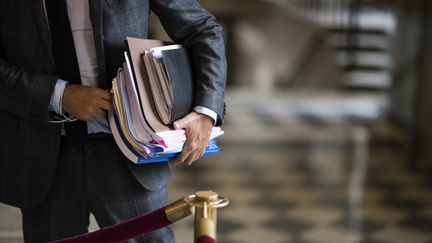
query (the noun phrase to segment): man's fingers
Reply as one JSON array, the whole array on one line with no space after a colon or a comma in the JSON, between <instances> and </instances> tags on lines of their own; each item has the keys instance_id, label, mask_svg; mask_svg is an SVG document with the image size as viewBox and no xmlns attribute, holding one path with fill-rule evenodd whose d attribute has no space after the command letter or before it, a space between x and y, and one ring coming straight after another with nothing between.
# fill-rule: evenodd
<instances>
[{"instance_id":1,"label":"man's fingers","mask_svg":"<svg viewBox=\"0 0 432 243\"><path fill-rule=\"evenodd\" d=\"M98 107L101 109L106 110L111 112L115 111L114 110L112 102L109 101L104 99L100 99L98 102Z\"/></svg>"},{"instance_id":2,"label":"man's fingers","mask_svg":"<svg viewBox=\"0 0 432 243\"><path fill-rule=\"evenodd\" d=\"M196 161L200 159L200 157L201 159L204 153L205 149L205 148L207 144L205 144L199 151L198 150L194 159L194 161Z\"/></svg>"},{"instance_id":3,"label":"man's fingers","mask_svg":"<svg viewBox=\"0 0 432 243\"><path fill-rule=\"evenodd\" d=\"M191 139L186 140L186 142L181 153L175 158L170 162L174 164L177 163L185 163L189 156L195 152L194 145L194 138L189 138Z\"/></svg>"},{"instance_id":4,"label":"man's fingers","mask_svg":"<svg viewBox=\"0 0 432 243\"><path fill-rule=\"evenodd\" d=\"M190 165L202 157L204 153L204 149L203 149L199 151L188 151L184 150L175 158L169 161L171 165L172 164L178 164L178 163Z\"/></svg>"},{"instance_id":5,"label":"man's fingers","mask_svg":"<svg viewBox=\"0 0 432 243\"><path fill-rule=\"evenodd\" d=\"M179 129L186 129L187 140L185 145L181 154L172 160L171 163L179 163L191 165L195 161L201 158L203 154L209 139L213 123L208 121L212 120L205 115L203 115L195 112L191 112L183 118L178 120L173 124L174 128Z\"/></svg>"},{"instance_id":6,"label":"man's fingers","mask_svg":"<svg viewBox=\"0 0 432 243\"><path fill-rule=\"evenodd\" d=\"M171 164L183 163L188 156L189 156L190 152L183 150L178 156L170 161Z\"/></svg>"},{"instance_id":7,"label":"man's fingers","mask_svg":"<svg viewBox=\"0 0 432 243\"><path fill-rule=\"evenodd\" d=\"M196 161L201 158L203 153L199 151L195 151L195 152L190 154L186 160L185 159L184 164L191 165Z\"/></svg>"},{"instance_id":8,"label":"man's fingers","mask_svg":"<svg viewBox=\"0 0 432 243\"><path fill-rule=\"evenodd\" d=\"M101 89L100 90L100 95L102 99L103 97L103 99L108 101L112 101L112 94L108 92Z\"/></svg>"},{"instance_id":9,"label":"man's fingers","mask_svg":"<svg viewBox=\"0 0 432 243\"><path fill-rule=\"evenodd\" d=\"M181 129L185 128L186 123L182 120L184 119L180 119L180 120L175 121L173 124L174 129Z\"/></svg>"},{"instance_id":10,"label":"man's fingers","mask_svg":"<svg viewBox=\"0 0 432 243\"><path fill-rule=\"evenodd\" d=\"M192 151L190 148L190 141L186 141L186 142L182 151L178 156L170 161L173 164L179 163L183 163L185 160L189 155Z\"/></svg>"},{"instance_id":11,"label":"man's fingers","mask_svg":"<svg viewBox=\"0 0 432 243\"><path fill-rule=\"evenodd\" d=\"M196 161L196 153L192 153L184 160L183 164L190 165L192 165L193 162Z\"/></svg>"},{"instance_id":12,"label":"man's fingers","mask_svg":"<svg viewBox=\"0 0 432 243\"><path fill-rule=\"evenodd\" d=\"M204 148L198 153L197 154L194 160L196 160L194 161L198 160L203 157L204 152L205 148Z\"/></svg>"},{"instance_id":13,"label":"man's fingers","mask_svg":"<svg viewBox=\"0 0 432 243\"><path fill-rule=\"evenodd\" d=\"M63 94L62 104L63 110L73 115L81 120L90 121L96 118L103 117L105 114L103 110L113 111L113 107L111 103L112 99L112 95L106 91L103 90L97 87L77 85L67 85Z\"/></svg>"},{"instance_id":14,"label":"man's fingers","mask_svg":"<svg viewBox=\"0 0 432 243\"><path fill-rule=\"evenodd\" d=\"M201 158L204 152L205 146L199 145L201 144L196 142L192 142L195 140L190 140L190 142L186 144L181 154L173 160L171 162L172 164L179 163L190 165L195 161L196 161Z\"/></svg>"},{"instance_id":15,"label":"man's fingers","mask_svg":"<svg viewBox=\"0 0 432 243\"><path fill-rule=\"evenodd\" d=\"M85 121L92 121L98 118L104 117L105 114L103 110L97 108L97 109L94 110L90 112L87 112L80 114L79 119Z\"/></svg>"},{"instance_id":16,"label":"man's fingers","mask_svg":"<svg viewBox=\"0 0 432 243\"><path fill-rule=\"evenodd\" d=\"M189 113L189 114L182 118L178 120L173 123L173 127L176 129L183 129L187 128L188 124L190 123L192 119L191 117L191 113Z\"/></svg>"}]
</instances>

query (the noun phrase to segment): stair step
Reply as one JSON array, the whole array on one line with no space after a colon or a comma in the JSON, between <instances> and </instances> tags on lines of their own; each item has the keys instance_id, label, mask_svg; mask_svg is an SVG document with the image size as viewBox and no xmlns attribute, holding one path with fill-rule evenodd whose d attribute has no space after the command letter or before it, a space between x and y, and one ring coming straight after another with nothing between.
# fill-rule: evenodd
<instances>
[{"instance_id":1,"label":"stair step","mask_svg":"<svg viewBox=\"0 0 432 243\"><path fill-rule=\"evenodd\" d=\"M379 52L354 51L348 54L345 52L339 52L337 55L337 61L341 66L352 65L352 64L364 66L375 66L385 68L391 68L393 65L392 57L389 53ZM354 58L354 60L350 60L350 58ZM354 61L354 63L350 62Z\"/></svg>"},{"instance_id":2,"label":"stair step","mask_svg":"<svg viewBox=\"0 0 432 243\"><path fill-rule=\"evenodd\" d=\"M357 46L361 47L370 48L380 48L383 50L389 50L389 43L390 39L386 36L374 34L361 33L357 32L358 33L350 33L351 37L355 39ZM341 47L349 45L347 33L330 33L326 38L326 39L330 46L337 47Z\"/></svg>"},{"instance_id":3,"label":"stair step","mask_svg":"<svg viewBox=\"0 0 432 243\"><path fill-rule=\"evenodd\" d=\"M341 51L345 51L345 52L349 51L366 52L383 53L387 53L387 50L383 48L379 47L368 47L355 45L353 46L338 46L334 47L336 50Z\"/></svg>"},{"instance_id":4,"label":"stair step","mask_svg":"<svg viewBox=\"0 0 432 243\"><path fill-rule=\"evenodd\" d=\"M344 84L351 87L362 88L383 89L387 89L391 86L392 82L392 78L390 72L364 71L353 71L345 74L345 80Z\"/></svg>"},{"instance_id":5,"label":"stair step","mask_svg":"<svg viewBox=\"0 0 432 243\"><path fill-rule=\"evenodd\" d=\"M388 68L378 66L366 65L359 65L353 64L355 65L349 65L343 66L343 70L348 72L353 71L375 71L379 72L386 71L390 71L390 69Z\"/></svg>"},{"instance_id":6,"label":"stair step","mask_svg":"<svg viewBox=\"0 0 432 243\"><path fill-rule=\"evenodd\" d=\"M328 32L333 33L338 33L347 34L348 32L354 34L366 34L373 35L388 36L388 34L385 30L376 28L351 28L348 26L344 27L331 27L327 28Z\"/></svg>"}]
</instances>

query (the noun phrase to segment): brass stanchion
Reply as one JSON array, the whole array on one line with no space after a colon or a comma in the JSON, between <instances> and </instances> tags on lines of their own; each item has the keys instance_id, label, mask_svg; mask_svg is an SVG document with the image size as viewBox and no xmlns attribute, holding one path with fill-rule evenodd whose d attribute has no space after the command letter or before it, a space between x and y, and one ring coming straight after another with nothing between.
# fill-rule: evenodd
<instances>
[{"instance_id":1,"label":"brass stanchion","mask_svg":"<svg viewBox=\"0 0 432 243\"><path fill-rule=\"evenodd\" d=\"M217 208L225 207L229 204L229 200L227 198L221 197L215 192L211 191L198 191L195 195L185 198L186 203L191 206L195 208L195 223L194 236L195 242L209 242L209 238L211 242L216 242L217 214ZM206 240L201 241L202 237L206 238Z\"/></svg>"},{"instance_id":2,"label":"brass stanchion","mask_svg":"<svg viewBox=\"0 0 432 243\"><path fill-rule=\"evenodd\" d=\"M189 216L195 212L195 223L194 238L196 243L216 243L217 208L223 207L229 204L228 198L220 197L217 193L210 191L201 191L193 195L188 196L172 203L165 207L111 226L105 227L93 232L87 233L57 241L53 241L53 243L68 242L72 243L99 242L119 242L131 239L167 226Z\"/></svg>"},{"instance_id":3,"label":"brass stanchion","mask_svg":"<svg viewBox=\"0 0 432 243\"><path fill-rule=\"evenodd\" d=\"M193 214L194 214L195 208L187 203L187 198L191 196L186 197L176 201L172 203L165 207L165 213L168 220L172 223L174 223Z\"/></svg>"}]
</instances>

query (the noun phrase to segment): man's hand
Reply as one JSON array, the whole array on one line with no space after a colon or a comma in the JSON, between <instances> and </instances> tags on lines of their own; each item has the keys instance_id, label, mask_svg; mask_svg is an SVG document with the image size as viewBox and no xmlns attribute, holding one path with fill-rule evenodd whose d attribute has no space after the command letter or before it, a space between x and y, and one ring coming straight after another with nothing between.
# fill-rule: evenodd
<instances>
[{"instance_id":1,"label":"man's hand","mask_svg":"<svg viewBox=\"0 0 432 243\"><path fill-rule=\"evenodd\" d=\"M89 121L99 118L104 116L104 110L113 112L112 98L112 94L97 87L77 85L66 85L63 95L62 101L62 105L63 111L67 112L75 117L80 120Z\"/></svg>"},{"instance_id":2,"label":"man's hand","mask_svg":"<svg viewBox=\"0 0 432 243\"><path fill-rule=\"evenodd\" d=\"M175 158L170 161L171 164L180 163L190 165L195 161L199 159L203 154L205 148L209 140L213 126L213 120L209 117L203 114L195 112L191 112L183 118L178 120L173 124L175 129L185 129L187 139L184 147L182 152Z\"/></svg>"}]
</instances>

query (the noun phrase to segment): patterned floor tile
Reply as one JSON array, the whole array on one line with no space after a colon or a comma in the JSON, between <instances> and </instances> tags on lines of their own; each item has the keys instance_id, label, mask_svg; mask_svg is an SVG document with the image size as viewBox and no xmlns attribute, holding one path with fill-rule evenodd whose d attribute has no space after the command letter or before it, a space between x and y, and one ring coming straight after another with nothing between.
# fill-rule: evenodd
<instances>
[{"instance_id":1,"label":"patterned floor tile","mask_svg":"<svg viewBox=\"0 0 432 243\"><path fill-rule=\"evenodd\" d=\"M306 232L302 235L302 239L309 240L322 243L334 243L338 242L343 243L356 243L361 239L361 235L357 233L353 233L349 231L343 231L343 230L331 227L318 227L316 228Z\"/></svg>"},{"instance_id":2,"label":"patterned floor tile","mask_svg":"<svg viewBox=\"0 0 432 243\"><path fill-rule=\"evenodd\" d=\"M218 221L217 229L219 234L224 235L228 235L233 232L235 232L248 227L248 225L241 222L235 219L235 220L224 218L219 218Z\"/></svg>"},{"instance_id":3,"label":"patterned floor tile","mask_svg":"<svg viewBox=\"0 0 432 243\"><path fill-rule=\"evenodd\" d=\"M244 243L262 243L266 242L270 243L287 243L291 242L291 238L290 234L277 231L270 229L255 226L249 227L236 232L232 233L226 238L235 242Z\"/></svg>"},{"instance_id":4,"label":"patterned floor tile","mask_svg":"<svg viewBox=\"0 0 432 243\"><path fill-rule=\"evenodd\" d=\"M261 226L266 229L269 228L283 232L288 232L292 234L293 235L297 235L310 229L314 227L315 226L312 221L311 223L305 219L294 218L290 218L285 216L279 216L279 217L271 219L261 223Z\"/></svg>"},{"instance_id":5,"label":"patterned floor tile","mask_svg":"<svg viewBox=\"0 0 432 243\"><path fill-rule=\"evenodd\" d=\"M343 217L343 211L338 209L331 209L318 207L310 205L302 206L287 210L286 217L296 218L304 220L308 222L312 222L314 225L319 226L330 224Z\"/></svg>"},{"instance_id":6,"label":"patterned floor tile","mask_svg":"<svg viewBox=\"0 0 432 243\"><path fill-rule=\"evenodd\" d=\"M387 228L373 234L372 239L381 240L390 242L395 243L406 243L410 242L421 243L425 243L431 240L432 238L432 234L428 234L415 230L409 229L404 227L396 226L391 226Z\"/></svg>"},{"instance_id":7,"label":"patterned floor tile","mask_svg":"<svg viewBox=\"0 0 432 243\"><path fill-rule=\"evenodd\" d=\"M432 218L432 202L429 202L429 204L423 208L423 209L419 211L419 215L424 216L422 217Z\"/></svg>"},{"instance_id":8,"label":"patterned floor tile","mask_svg":"<svg viewBox=\"0 0 432 243\"><path fill-rule=\"evenodd\" d=\"M387 207L391 207L408 210L413 211L421 210L423 207L427 205L427 202L425 202L420 199L404 199L394 195L390 195L390 196L382 201L382 204L386 205Z\"/></svg>"},{"instance_id":9,"label":"patterned floor tile","mask_svg":"<svg viewBox=\"0 0 432 243\"><path fill-rule=\"evenodd\" d=\"M243 242L233 240L229 240L231 239L224 237L220 237L216 239L218 240L216 241L223 243L245 243Z\"/></svg>"},{"instance_id":10,"label":"patterned floor tile","mask_svg":"<svg viewBox=\"0 0 432 243\"><path fill-rule=\"evenodd\" d=\"M432 189L420 188L417 184L417 186L408 187L406 186L398 193L399 197L403 199L414 200L419 200L426 202L431 202L432 204Z\"/></svg>"},{"instance_id":11,"label":"patterned floor tile","mask_svg":"<svg viewBox=\"0 0 432 243\"><path fill-rule=\"evenodd\" d=\"M218 191L218 188L222 188L224 186L220 183L216 181L211 181L200 178L195 178L188 180L180 181L176 183L177 185L185 188L189 188L190 191L194 192L202 190L210 190Z\"/></svg>"},{"instance_id":12,"label":"patterned floor tile","mask_svg":"<svg viewBox=\"0 0 432 243\"><path fill-rule=\"evenodd\" d=\"M290 243L320 243L317 241L313 241L301 239L299 240L300 239L296 239L289 242Z\"/></svg>"},{"instance_id":13,"label":"patterned floor tile","mask_svg":"<svg viewBox=\"0 0 432 243\"><path fill-rule=\"evenodd\" d=\"M392 242L380 240L365 239L358 242L359 243L392 243Z\"/></svg>"},{"instance_id":14,"label":"patterned floor tile","mask_svg":"<svg viewBox=\"0 0 432 243\"><path fill-rule=\"evenodd\" d=\"M243 188L237 185L232 185L234 186L224 187L220 192L220 194L230 199L230 205L234 205L245 206L249 205L254 201L259 200L264 197L263 196L252 189L246 190Z\"/></svg>"},{"instance_id":15,"label":"patterned floor tile","mask_svg":"<svg viewBox=\"0 0 432 243\"><path fill-rule=\"evenodd\" d=\"M322 195L320 191L309 188L305 188L298 186L299 187L295 187L292 185L287 185L284 189L275 191L274 197L280 200L285 201L291 201L296 203L301 206L308 204L312 204L312 202L317 201L321 196Z\"/></svg>"},{"instance_id":16,"label":"patterned floor tile","mask_svg":"<svg viewBox=\"0 0 432 243\"><path fill-rule=\"evenodd\" d=\"M245 182L243 182L239 185L243 188L251 190L252 189L256 191L258 192L256 193L261 193L270 194L275 191L279 189L282 189L284 185L280 183L268 181L269 180L265 181L259 178L258 178Z\"/></svg>"},{"instance_id":17,"label":"patterned floor tile","mask_svg":"<svg viewBox=\"0 0 432 243\"><path fill-rule=\"evenodd\" d=\"M293 208L299 205L296 202L292 201L285 200L283 201L279 200L276 198L262 197L262 198L250 202L249 205L255 207L262 209L272 210L276 212L274 213L281 212L290 208Z\"/></svg>"},{"instance_id":18,"label":"patterned floor tile","mask_svg":"<svg viewBox=\"0 0 432 243\"><path fill-rule=\"evenodd\" d=\"M341 197L329 196L327 195L326 197L320 198L318 200L313 202L313 205L321 207L325 207L331 209L338 209L345 210L343 211L349 210L349 200L345 197Z\"/></svg>"},{"instance_id":19,"label":"patterned floor tile","mask_svg":"<svg viewBox=\"0 0 432 243\"><path fill-rule=\"evenodd\" d=\"M246 182L250 180L249 176L250 177L248 172L244 171L239 171L235 173L230 173L228 169L223 169L225 170L212 170L212 173L207 174L206 176L207 180L212 181L217 181L217 182L226 186L238 185L243 184L246 180Z\"/></svg>"},{"instance_id":20,"label":"patterned floor tile","mask_svg":"<svg viewBox=\"0 0 432 243\"><path fill-rule=\"evenodd\" d=\"M384 205L376 206L371 205L370 207L369 205L363 209L362 210L362 217L368 219L386 223L386 224L390 224L398 222L409 215L408 211L406 210L394 208L389 208Z\"/></svg>"},{"instance_id":21,"label":"patterned floor tile","mask_svg":"<svg viewBox=\"0 0 432 243\"><path fill-rule=\"evenodd\" d=\"M376 188L364 188L362 197L364 201L363 204L367 206L365 207L372 207L375 205L380 204L380 202L384 200L386 196L386 193L381 190L379 190Z\"/></svg>"},{"instance_id":22,"label":"patterned floor tile","mask_svg":"<svg viewBox=\"0 0 432 243\"><path fill-rule=\"evenodd\" d=\"M172 227L174 231L177 242L183 242L187 243L190 242L194 242L194 233L193 229L190 225L191 222L194 222L189 220L187 221L183 221L183 220L177 223Z\"/></svg>"},{"instance_id":23,"label":"patterned floor tile","mask_svg":"<svg viewBox=\"0 0 432 243\"><path fill-rule=\"evenodd\" d=\"M229 207L219 210L218 209L219 218L223 218L229 220L234 220L248 226L256 225L260 225L262 222L267 221L276 217L276 215L272 211L243 205L239 205L234 207L229 206Z\"/></svg>"},{"instance_id":24,"label":"patterned floor tile","mask_svg":"<svg viewBox=\"0 0 432 243\"><path fill-rule=\"evenodd\" d=\"M392 173L381 173L379 176L379 180L384 181L393 182L397 182L404 186L405 187L414 187L418 186L422 184L423 178L419 177L413 177L408 173L407 172L408 168L405 167L407 166L401 165L398 167L393 168L393 171L388 171Z\"/></svg>"},{"instance_id":25,"label":"patterned floor tile","mask_svg":"<svg viewBox=\"0 0 432 243\"><path fill-rule=\"evenodd\" d=\"M412 216L406 218L400 221L399 220L399 225L404 226L408 228L414 229L419 231L423 231L424 233L429 234L432 236L432 218L430 218L423 216L416 215L412 215Z\"/></svg>"},{"instance_id":26,"label":"patterned floor tile","mask_svg":"<svg viewBox=\"0 0 432 243\"><path fill-rule=\"evenodd\" d=\"M354 217L350 217L349 214L341 219L336 221L333 225L343 230L368 235L377 231L385 227L385 223L379 221L368 219Z\"/></svg>"}]
</instances>

